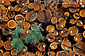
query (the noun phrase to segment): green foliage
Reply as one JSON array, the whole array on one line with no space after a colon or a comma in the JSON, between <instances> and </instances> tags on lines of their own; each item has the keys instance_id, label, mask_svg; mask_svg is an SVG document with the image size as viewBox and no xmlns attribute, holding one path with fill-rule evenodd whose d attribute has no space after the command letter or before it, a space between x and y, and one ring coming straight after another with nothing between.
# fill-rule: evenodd
<instances>
[{"instance_id":1,"label":"green foliage","mask_svg":"<svg viewBox=\"0 0 85 56\"><path fill-rule=\"evenodd\" d=\"M34 45L40 40L44 41L45 39L46 38L42 35L41 31L45 31L40 27L41 25L42 24L37 25L37 26L33 24L32 23L33 28L32 26L31 30L28 31L32 33L27 35L26 34L25 41L26 44L29 43L33 45Z\"/></svg>"},{"instance_id":2,"label":"green foliage","mask_svg":"<svg viewBox=\"0 0 85 56\"><path fill-rule=\"evenodd\" d=\"M24 33L26 32L18 26L17 26L14 33L13 31L11 35L12 35L12 39L13 38L19 37L19 34Z\"/></svg>"},{"instance_id":3,"label":"green foliage","mask_svg":"<svg viewBox=\"0 0 85 56\"><path fill-rule=\"evenodd\" d=\"M14 38L12 41L12 44L17 51L18 52L19 52L23 49L24 45L22 40L21 39L17 37L18 38Z\"/></svg>"},{"instance_id":4,"label":"green foliage","mask_svg":"<svg viewBox=\"0 0 85 56\"><path fill-rule=\"evenodd\" d=\"M18 52L19 52L23 49L24 45L22 40L19 38L19 34L24 33L26 32L18 26L17 26L14 33L13 31L11 35L12 35L12 40L13 38L12 43L12 44L17 51Z\"/></svg>"}]
</instances>

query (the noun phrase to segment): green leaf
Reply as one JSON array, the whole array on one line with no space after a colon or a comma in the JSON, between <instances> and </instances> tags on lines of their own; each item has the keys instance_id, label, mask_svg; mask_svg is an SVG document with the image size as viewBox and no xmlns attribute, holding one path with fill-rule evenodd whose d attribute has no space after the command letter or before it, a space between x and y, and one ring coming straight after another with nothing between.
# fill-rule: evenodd
<instances>
[{"instance_id":1,"label":"green leaf","mask_svg":"<svg viewBox=\"0 0 85 56\"><path fill-rule=\"evenodd\" d=\"M20 52L23 48L24 46L23 41L19 38L15 38L12 40L12 44L17 51L18 52Z\"/></svg>"}]
</instances>

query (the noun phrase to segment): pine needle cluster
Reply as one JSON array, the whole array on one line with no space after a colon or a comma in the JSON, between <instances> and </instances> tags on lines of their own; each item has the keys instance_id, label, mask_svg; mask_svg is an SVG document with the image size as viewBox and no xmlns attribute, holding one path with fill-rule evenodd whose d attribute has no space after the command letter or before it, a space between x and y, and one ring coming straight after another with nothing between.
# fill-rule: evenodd
<instances>
[{"instance_id":1,"label":"pine needle cluster","mask_svg":"<svg viewBox=\"0 0 85 56\"><path fill-rule=\"evenodd\" d=\"M32 33L31 34L27 34L25 37L25 42L26 44L30 43L30 44L34 45L41 40L42 41L46 40L44 39L46 38L42 35L41 31L45 31L40 27L42 25L40 24L34 23L36 24L32 24L31 26L31 30L28 31ZM23 41L20 37L19 39L19 34L24 33L26 32L18 26L15 28L15 31L12 31L11 36L12 34L12 40L13 38L12 43L12 44L17 51L18 52L19 52L23 49L24 45Z\"/></svg>"},{"instance_id":2,"label":"pine needle cluster","mask_svg":"<svg viewBox=\"0 0 85 56\"><path fill-rule=\"evenodd\" d=\"M32 33L27 35L26 34L25 41L26 44L29 43L33 45L35 45L38 41L42 40L40 41L44 41L45 39L46 38L42 35L41 31L45 31L40 27L42 25L40 24L34 23L36 24L32 24L31 26L31 30L28 31Z\"/></svg>"},{"instance_id":3,"label":"pine needle cluster","mask_svg":"<svg viewBox=\"0 0 85 56\"><path fill-rule=\"evenodd\" d=\"M14 33L13 31L12 33L12 37L13 41L12 39L12 44L17 51L18 52L19 52L23 49L24 45L22 40L21 39L20 37L19 39L19 34L24 33L26 32L18 26L17 26Z\"/></svg>"}]
</instances>

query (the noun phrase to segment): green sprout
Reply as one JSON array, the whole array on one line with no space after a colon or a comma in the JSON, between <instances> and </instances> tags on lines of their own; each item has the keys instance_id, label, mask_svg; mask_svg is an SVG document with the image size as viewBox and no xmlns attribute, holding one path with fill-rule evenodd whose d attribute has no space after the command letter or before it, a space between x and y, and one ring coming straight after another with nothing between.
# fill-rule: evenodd
<instances>
[{"instance_id":1,"label":"green sprout","mask_svg":"<svg viewBox=\"0 0 85 56\"><path fill-rule=\"evenodd\" d=\"M24 33L26 32L18 26L17 26L14 33L13 31L11 35L12 35L12 40L13 38L12 43L12 44L17 51L18 52L19 52L23 49L24 45L22 40L21 39L20 37L19 39L19 34Z\"/></svg>"},{"instance_id":2,"label":"green sprout","mask_svg":"<svg viewBox=\"0 0 85 56\"><path fill-rule=\"evenodd\" d=\"M29 43L33 45L34 45L41 40L44 41L45 39L46 38L42 35L41 31L45 31L40 27L42 24L35 23L31 25L31 30L28 31L32 33L31 34L27 34L25 38L25 42L26 44Z\"/></svg>"}]
</instances>

